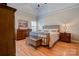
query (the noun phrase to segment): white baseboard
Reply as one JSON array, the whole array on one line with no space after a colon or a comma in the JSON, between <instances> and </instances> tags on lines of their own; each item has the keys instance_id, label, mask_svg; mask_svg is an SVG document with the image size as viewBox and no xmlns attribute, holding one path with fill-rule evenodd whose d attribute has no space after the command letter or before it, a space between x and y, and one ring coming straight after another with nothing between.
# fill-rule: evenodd
<instances>
[{"instance_id":1,"label":"white baseboard","mask_svg":"<svg viewBox=\"0 0 79 59\"><path fill-rule=\"evenodd\" d=\"M71 40L72 43L79 43L79 40Z\"/></svg>"}]
</instances>

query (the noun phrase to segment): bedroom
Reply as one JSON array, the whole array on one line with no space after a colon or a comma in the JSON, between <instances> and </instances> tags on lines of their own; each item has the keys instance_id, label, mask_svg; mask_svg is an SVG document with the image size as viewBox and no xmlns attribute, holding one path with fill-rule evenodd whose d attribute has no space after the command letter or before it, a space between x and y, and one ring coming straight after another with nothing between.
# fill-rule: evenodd
<instances>
[{"instance_id":1,"label":"bedroom","mask_svg":"<svg viewBox=\"0 0 79 59\"><path fill-rule=\"evenodd\" d=\"M18 10L15 13L15 27L16 35L15 33L16 39L16 46L15 44L16 50L16 56L79 56L79 25L78 27L79 23L79 16L78 18L79 12L79 4L77 3L7 3L7 7L8 6L12 7Z\"/></svg>"}]
</instances>

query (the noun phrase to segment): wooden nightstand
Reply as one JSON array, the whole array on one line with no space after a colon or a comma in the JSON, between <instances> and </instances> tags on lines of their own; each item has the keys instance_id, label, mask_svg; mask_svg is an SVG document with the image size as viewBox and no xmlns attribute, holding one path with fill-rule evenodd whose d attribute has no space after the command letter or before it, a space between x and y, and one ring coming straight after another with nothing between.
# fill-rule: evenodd
<instances>
[{"instance_id":1,"label":"wooden nightstand","mask_svg":"<svg viewBox=\"0 0 79 59\"><path fill-rule=\"evenodd\" d=\"M71 33L60 33L60 41L66 42L70 43L71 41Z\"/></svg>"}]
</instances>

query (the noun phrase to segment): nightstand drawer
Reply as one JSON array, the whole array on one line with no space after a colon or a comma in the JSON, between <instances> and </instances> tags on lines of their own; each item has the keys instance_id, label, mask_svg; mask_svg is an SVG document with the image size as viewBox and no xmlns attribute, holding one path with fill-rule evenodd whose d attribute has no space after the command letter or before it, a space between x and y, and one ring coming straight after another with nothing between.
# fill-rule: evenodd
<instances>
[{"instance_id":1,"label":"nightstand drawer","mask_svg":"<svg viewBox=\"0 0 79 59\"><path fill-rule=\"evenodd\" d=\"M60 33L60 41L67 42L71 42L71 34L69 33Z\"/></svg>"}]
</instances>

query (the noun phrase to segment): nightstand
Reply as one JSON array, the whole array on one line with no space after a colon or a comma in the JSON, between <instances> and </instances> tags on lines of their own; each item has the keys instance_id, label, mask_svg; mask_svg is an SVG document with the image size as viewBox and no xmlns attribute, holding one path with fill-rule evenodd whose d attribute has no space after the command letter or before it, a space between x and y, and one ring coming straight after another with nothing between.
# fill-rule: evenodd
<instances>
[{"instance_id":1,"label":"nightstand","mask_svg":"<svg viewBox=\"0 0 79 59\"><path fill-rule=\"evenodd\" d=\"M59 37L60 35L60 39L58 40L69 43L71 42L71 33L60 33Z\"/></svg>"}]
</instances>

